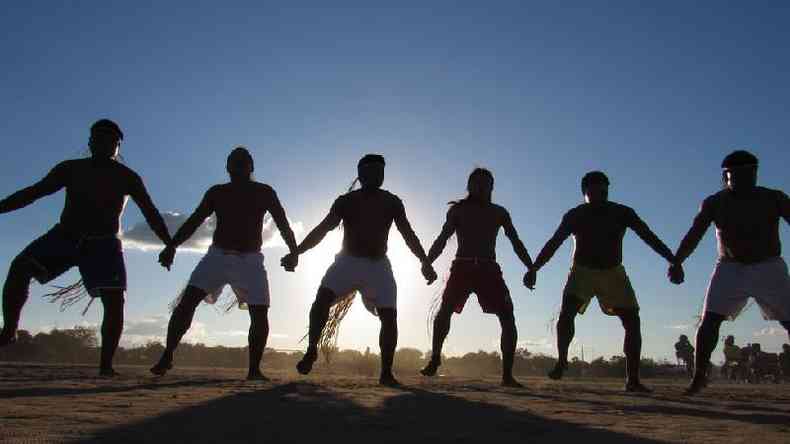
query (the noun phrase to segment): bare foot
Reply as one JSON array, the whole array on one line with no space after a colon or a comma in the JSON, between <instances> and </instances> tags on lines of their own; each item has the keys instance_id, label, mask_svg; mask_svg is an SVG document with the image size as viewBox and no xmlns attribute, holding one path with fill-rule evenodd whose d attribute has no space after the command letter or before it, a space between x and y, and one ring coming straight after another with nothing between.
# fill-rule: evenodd
<instances>
[{"instance_id":1,"label":"bare foot","mask_svg":"<svg viewBox=\"0 0 790 444\"><path fill-rule=\"evenodd\" d=\"M625 387L625 391L631 393L653 393L653 390L645 386L639 382L634 383L627 383Z\"/></svg>"},{"instance_id":2,"label":"bare foot","mask_svg":"<svg viewBox=\"0 0 790 444\"><path fill-rule=\"evenodd\" d=\"M555 366L548 374L549 379L558 380L562 379L564 373L567 368L567 364L561 364L559 361Z\"/></svg>"},{"instance_id":3,"label":"bare foot","mask_svg":"<svg viewBox=\"0 0 790 444\"><path fill-rule=\"evenodd\" d=\"M16 336L16 332L7 331L4 328L0 335L0 347L10 345L15 343L17 339Z\"/></svg>"},{"instance_id":4,"label":"bare foot","mask_svg":"<svg viewBox=\"0 0 790 444\"><path fill-rule=\"evenodd\" d=\"M120 376L121 375L112 368L101 368L99 372L99 376L105 378L112 378Z\"/></svg>"},{"instance_id":5,"label":"bare foot","mask_svg":"<svg viewBox=\"0 0 790 444\"><path fill-rule=\"evenodd\" d=\"M388 374L382 374L379 381L379 384L385 386L393 388L397 388L402 386L400 382L395 379L393 375L390 373Z\"/></svg>"},{"instance_id":6,"label":"bare foot","mask_svg":"<svg viewBox=\"0 0 790 444\"><path fill-rule=\"evenodd\" d=\"M684 395L689 396L693 396L697 394L704 388L707 386L707 381L703 378L694 378L688 388L684 391Z\"/></svg>"},{"instance_id":7,"label":"bare foot","mask_svg":"<svg viewBox=\"0 0 790 444\"><path fill-rule=\"evenodd\" d=\"M307 375L311 372L313 364L317 360L318 354L316 349L312 349L308 348L307 352L301 360L297 363L296 368L299 373L303 375Z\"/></svg>"},{"instance_id":8,"label":"bare foot","mask_svg":"<svg viewBox=\"0 0 790 444\"><path fill-rule=\"evenodd\" d=\"M434 360L432 359L420 372L423 376L432 377L437 374L438 368L441 364L438 360Z\"/></svg>"},{"instance_id":9,"label":"bare foot","mask_svg":"<svg viewBox=\"0 0 790 444\"><path fill-rule=\"evenodd\" d=\"M524 388L524 385L520 383L511 376L509 377L503 377L501 384L502 387L519 388Z\"/></svg>"},{"instance_id":10,"label":"bare foot","mask_svg":"<svg viewBox=\"0 0 790 444\"><path fill-rule=\"evenodd\" d=\"M249 372L246 378L249 381L258 381L269 382L270 380L269 378L264 375L259 371L254 371L256 372Z\"/></svg>"},{"instance_id":11,"label":"bare foot","mask_svg":"<svg viewBox=\"0 0 790 444\"><path fill-rule=\"evenodd\" d=\"M166 360L163 357L155 366L151 367L149 371L153 374L157 376L164 376L167 372L173 368L172 361Z\"/></svg>"}]
</instances>

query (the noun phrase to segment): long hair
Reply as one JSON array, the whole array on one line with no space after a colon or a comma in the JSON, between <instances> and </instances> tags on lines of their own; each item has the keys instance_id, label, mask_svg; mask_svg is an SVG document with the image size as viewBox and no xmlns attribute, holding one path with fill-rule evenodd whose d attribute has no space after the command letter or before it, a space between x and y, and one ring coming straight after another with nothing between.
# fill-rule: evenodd
<instances>
[{"instance_id":1,"label":"long hair","mask_svg":"<svg viewBox=\"0 0 790 444\"><path fill-rule=\"evenodd\" d=\"M467 183L467 196L461 199L448 202L448 205L455 205L466 202L475 200L470 191L475 180L486 180L491 183L491 188L487 195L483 197L485 203L490 203L492 199L492 195L494 182L494 177L491 171L485 168L477 167L469 175Z\"/></svg>"}]
</instances>

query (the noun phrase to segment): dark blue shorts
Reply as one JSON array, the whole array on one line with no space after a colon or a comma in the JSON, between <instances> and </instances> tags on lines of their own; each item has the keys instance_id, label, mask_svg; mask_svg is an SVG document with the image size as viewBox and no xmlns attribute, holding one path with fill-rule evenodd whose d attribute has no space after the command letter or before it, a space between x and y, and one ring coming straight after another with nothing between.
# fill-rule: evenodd
<instances>
[{"instance_id":1,"label":"dark blue shorts","mask_svg":"<svg viewBox=\"0 0 790 444\"><path fill-rule=\"evenodd\" d=\"M104 289L115 289L126 290L126 271L121 240L117 236L85 237L75 236L64 229L59 224L29 245L20 253L20 257L31 262L35 268L34 278L40 283L44 284L56 278L75 266L79 269L85 288L92 297L100 296L100 291Z\"/></svg>"}]
</instances>

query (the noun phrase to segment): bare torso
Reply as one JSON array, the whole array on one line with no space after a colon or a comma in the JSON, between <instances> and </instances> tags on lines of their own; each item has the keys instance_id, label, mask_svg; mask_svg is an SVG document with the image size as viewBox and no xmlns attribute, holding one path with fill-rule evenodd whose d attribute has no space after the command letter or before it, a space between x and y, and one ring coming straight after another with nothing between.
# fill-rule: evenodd
<instances>
[{"instance_id":1,"label":"bare torso","mask_svg":"<svg viewBox=\"0 0 790 444\"><path fill-rule=\"evenodd\" d=\"M629 207L612 202L604 202L597 204L583 204L569 211L565 216L562 223L567 231L573 235L574 241L573 263L584 266L599 269L607 269L622 264L622 244L626 229L634 225L639 219L635 212Z\"/></svg>"},{"instance_id":2,"label":"bare torso","mask_svg":"<svg viewBox=\"0 0 790 444\"><path fill-rule=\"evenodd\" d=\"M127 201L127 197L142 188L142 182L138 175L127 167L113 160L98 161L91 159L80 159L61 162L44 180L57 180L66 190L65 204L60 219L61 227L78 236L102 236L117 235L120 231L120 219Z\"/></svg>"},{"instance_id":3,"label":"bare torso","mask_svg":"<svg viewBox=\"0 0 790 444\"><path fill-rule=\"evenodd\" d=\"M496 242L499 231L505 221L506 215L505 209L495 204L466 201L454 205L449 215L453 220L458 242L456 257L473 258L496 259Z\"/></svg>"},{"instance_id":4,"label":"bare torso","mask_svg":"<svg viewBox=\"0 0 790 444\"><path fill-rule=\"evenodd\" d=\"M217 185L211 188L207 194L211 206L216 216L216 227L213 237L213 245L223 249L245 252L252 252L261 250L263 240L262 235L264 216L275 207L279 208L280 204L272 188L267 185L251 181L246 182Z\"/></svg>"},{"instance_id":5,"label":"bare torso","mask_svg":"<svg viewBox=\"0 0 790 444\"><path fill-rule=\"evenodd\" d=\"M779 234L779 222L782 215L782 205L787 205L787 196L782 192L761 187L757 187L750 193L741 196L726 189L706 199L703 205L702 213L713 222L716 228L719 256L721 260L748 263L758 262L781 255L781 244Z\"/></svg>"}]
</instances>

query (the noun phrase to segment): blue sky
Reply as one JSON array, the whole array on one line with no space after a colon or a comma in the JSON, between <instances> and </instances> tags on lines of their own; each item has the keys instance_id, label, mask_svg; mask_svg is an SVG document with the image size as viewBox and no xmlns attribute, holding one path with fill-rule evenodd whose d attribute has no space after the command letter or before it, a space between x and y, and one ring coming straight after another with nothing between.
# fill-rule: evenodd
<instances>
[{"instance_id":1,"label":"blue sky","mask_svg":"<svg viewBox=\"0 0 790 444\"><path fill-rule=\"evenodd\" d=\"M291 219L309 230L354 177L356 160L366 152L381 152L388 160L386 187L403 198L413 225L427 247L441 228L448 200L463 196L467 173L478 164L492 169L496 177L495 200L508 208L530 252L535 255L556 227L563 213L580 202L579 179L587 170L604 169L612 180L611 198L633 207L674 250L704 197L718 189L720 159L733 148L749 148L761 157L760 183L788 191L790 97L788 52L790 8L777 1L760 5L672 2L645 6L630 2L543 4L504 2L399 2L398 6L373 6L368 2L325 4L257 2L218 6L216 2L42 2L2 6L0 51L5 69L0 88L0 144L5 154L0 170L0 196L40 179L56 162L85 154L88 125L101 116L118 120L127 135L121 150L127 164L141 174L161 211L189 213L209 186L225 180L224 159L233 145L248 145L256 159L256 177L276 188ZM668 358L678 333L691 334L715 258L712 229L687 264L687 282L679 288L667 283L665 262L630 233L625 243L625 263L641 302L646 355ZM127 343L161 336L169 302L185 282L200 254L181 253L169 274L158 267L153 252L127 248L129 276ZM569 240L539 276L539 289L530 293L519 284L523 271L505 237L500 238L498 255L515 302L521 341L534 351L554 353L551 320L558 308L571 248ZM272 294L270 347L295 349L307 325L307 311L336 240L305 256L297 274L286 274L277 267L283 248L266 248ZM397 233L391 236L399 283L401 345L428 349L427 307L441 286L420 283L417 260L410 260ZM4 263L56 221L64 198L60 194L0 219L0 262ZM498 348L499 323L473 303L454 322L446 351L453 354ZM619 353L622 336L620 323L594 308L578 320L576 354L583 343L586 357ZM245 340L246 312L224 314L203 306L189 340L240 346ZM62 313L39 297L46 289L34 284L21 327L32 330L100 322L97 306L82 318L77 310ZM786 337L753 308L722 331L775 350ZM378 322L357 306L341 332L341 346L376 349ZM139 211L131 204L123 220L126 230L141 222ZM445 275L455 246L451 243L436 268ZM72 272L57 282L74 280Z\"/></svg>"}]
</instances>

